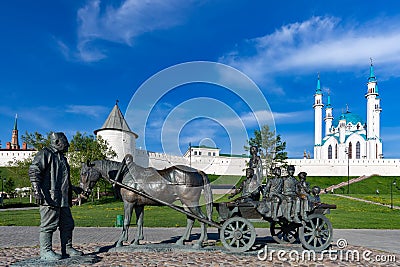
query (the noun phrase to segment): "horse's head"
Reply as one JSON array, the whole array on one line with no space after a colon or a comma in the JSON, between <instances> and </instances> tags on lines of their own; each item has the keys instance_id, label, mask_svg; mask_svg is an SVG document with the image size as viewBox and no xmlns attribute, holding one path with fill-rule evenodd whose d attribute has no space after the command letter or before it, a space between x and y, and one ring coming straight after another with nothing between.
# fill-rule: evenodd
<instances>
[{"instance_id":1,"label":"horse's head","mask_svg":"<svg viewBox=\"0 0 400 267\"><path fill-rule=\"evenodd\" d=\"M81 176L80 181L80 186L83 190L84 197L88 197L91 193L96 183L101 176L101 173L95 168L93 167L96 166L88 161L87 163L82 163L82 166L80 176Z\"/></svg>"}]
</instances>

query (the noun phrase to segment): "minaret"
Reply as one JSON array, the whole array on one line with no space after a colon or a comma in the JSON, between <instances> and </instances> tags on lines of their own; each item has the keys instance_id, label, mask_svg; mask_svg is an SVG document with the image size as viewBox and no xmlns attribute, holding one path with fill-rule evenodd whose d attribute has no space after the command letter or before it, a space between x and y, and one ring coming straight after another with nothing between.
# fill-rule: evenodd
<instances>
[{"instance_id":1,"label":"minaret","mask_svg":"<svg viewBox=\"0 0 400 267\"><path fill-rule=\"evenodd\" d=\"M370 73L367 84L367 92L365 96L367 100L367 147L367 159L376 159L382 157L382 145L380 139L380 113L382 109L380 107L380 101L378 91L377 80L374 74L373 64L371 59L370 69Z\"/></svg>"},{"instance_id":2,"label":"minaret","mask_svg":"<svg viewBox=\"0 0 400 267\"><path fill-rule=\"evenodd\" d=\"M12 131L11 145L11 149L20 149L19 143L17 123L17 115L16 113L14 127Z\"/></svg>"},{"instance_id":3,"label":"minaret","mask_svg":"<svg viewBox=\"0 0 400 267\"><path fill-rule=\"evenodd\" d=\"M333 119L332 113L333 107L332 109L330 97L330 92L328 91L328 101L325 112L325 136L326 136L331 133L330 132L332 126L332 122L334 118Z\"/></svg>"},{"instance_id":4,"label":"minaret","mask_svg":"<svg viewBox=\"0 0 400 267\"><path fill-rule=\"evenodd\" d=\"M323 106L322 99L322 93L320 83L320 77L318 72L317 88L314 97L314 105L313 105L315 117L315 132L314 153L314 159L320 159L321 157L322 132L322 109L324 105Z\"/></svg>"}]
</instances>

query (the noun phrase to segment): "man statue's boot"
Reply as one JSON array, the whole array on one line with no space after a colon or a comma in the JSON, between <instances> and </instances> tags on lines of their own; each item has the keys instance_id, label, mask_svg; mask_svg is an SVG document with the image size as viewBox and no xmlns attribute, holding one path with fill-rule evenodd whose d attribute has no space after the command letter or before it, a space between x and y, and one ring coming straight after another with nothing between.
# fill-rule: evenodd
<instances>
[{"instance_id":1,"label":"man statue's boot","mask_svg":"<svg viewBox=\"0 0 400 267\"><path fill-rule=\"evenodd\" d=\"M48 260L50 261L55 260L59 260L63 257L52 250L52 237L53 233L50 233L40 232L40 239L39 237L40 245L40 256L42 260Z\"/></svg>"},{"instance_id":2,"label":"man statue's boot","mask_svg":"<svg viewBox=\"0 0 400 267\"><path fill-rule=\"evenodd\" d=\"M82 256L84 253L72 247L72 231L60 231L61 247L62 257L65 258L69 257L70 256Z\"/></svg>"}]
</instances>

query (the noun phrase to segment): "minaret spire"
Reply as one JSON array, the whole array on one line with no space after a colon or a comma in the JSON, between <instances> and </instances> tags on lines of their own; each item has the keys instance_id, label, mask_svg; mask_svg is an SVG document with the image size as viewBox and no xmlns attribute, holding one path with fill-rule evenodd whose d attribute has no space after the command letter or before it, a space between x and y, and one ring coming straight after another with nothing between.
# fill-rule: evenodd
<instances>
[{"instance_id":1,"label":"minaret spire","mask_svg":"<svg viewBox=\"0 0 400 267\"><path fill-rule=\"evenodd\" d=\"M11 145L11 149L20 149L19 142L18 134L17 123L17 113L15 117L14 127L12 131Z\"/></svg>"},{"instance_id":2,"label":"minaret spire","mask_svg":"<svg viewBox=\"0 0 400 267\"><path fill-rule=\"evenodd\" d=\"M320 82L320 73L318 72L317 86L316 90L316 94L322 94Z\"/></svg>"},{"instance_id":3,"label":"minaret spire","mask_svg":"<svg viewBox=\"0 0 400 267\"><path fill-rule=\"evenodd\" d=\"M16 113L15 117L15 121L13 130L18 130L17 127L17 121L18 117Z\"/></svg>"},{"instance_id":4,"label":"minaret spire","mask_svg":"<svg viewBox=\"0 0 400 267\"><path fill-rule=\"evenodd\" d=\"M318 72L317 86L314 97L314 106L313 104L314 112L314 130L315 128L314 137L314 159L320 159L321 157L322 134L322 110L323 106L322 97L323 96L320 83L320 76Z\"/></svg>"},{"instance_id":5,"label":"minaret spire","mask_svg":"<svg viewBox=\"0 0 400 267\"><path fill-rule=\"evenodd\" d=\"M331 108L331 101L330 94L330 90L329 87L327 91L328 91L327 103L327 107L325 108Z\"/></svg>"},{"instance_id":6,"label":"minaret spire","mask_svg":"<svg viewBox=\"0 0 400 267\"><path fill-rule=\"evenodd\" d=\"M376 78L374 74L374 70L372 58L370 58L370 74L368 80L368 82L376 82Z\"/></svg>"}]
</instances>

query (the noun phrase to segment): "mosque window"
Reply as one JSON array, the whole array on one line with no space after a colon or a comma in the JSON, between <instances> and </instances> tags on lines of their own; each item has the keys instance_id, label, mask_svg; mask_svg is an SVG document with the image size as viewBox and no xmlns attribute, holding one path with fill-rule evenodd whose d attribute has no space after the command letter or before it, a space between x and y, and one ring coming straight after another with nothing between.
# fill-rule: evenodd
<instances>
[{"instance_id":1,"label":"mosque window","mask_svg":"<svg viewBox=\"0 0 400 267\"><path fill-rule=\"evenodd\" d=\"M339 158L338 157L338 146L336 143L335 148L335 159Z\"/></svg>"},{"instance_id":2,"label":"mosque window","mask_svg":"<svg viewBox=\"0 0 400 267\"><path fill-rule=\"evenodd\" d=\"M194 151L194 155L197 155L197 151Z\"/></svg>"},{"instance_id":3,"label":"mosque window","mask_svg":"<svg viewBox=\"0 0 400 267\"><path fill-rule=\"evenodd\" d=\"M328 159L332 159L332 147L330 144L328 147Z\"/></svg>"},{"instance_id":4,"label":"mosque window","mask_svg":"<svg viewBox=\"0 0 400 267\"><path fill-rule=\"evenodd\" d=\"M360 143L361 142L357 141L356 146L356 159L360 159Z\"/></svg>"},{"instance_id":5,"label":"mosque window","mask_svg":"<svg viewBox=\"0 0 400 267\"><path fill-rule=\"evenodd\" d=\"M350 141L348 148L348 158L351 159L352 159L352 144Z\"/></svg>"}]
</instances>

